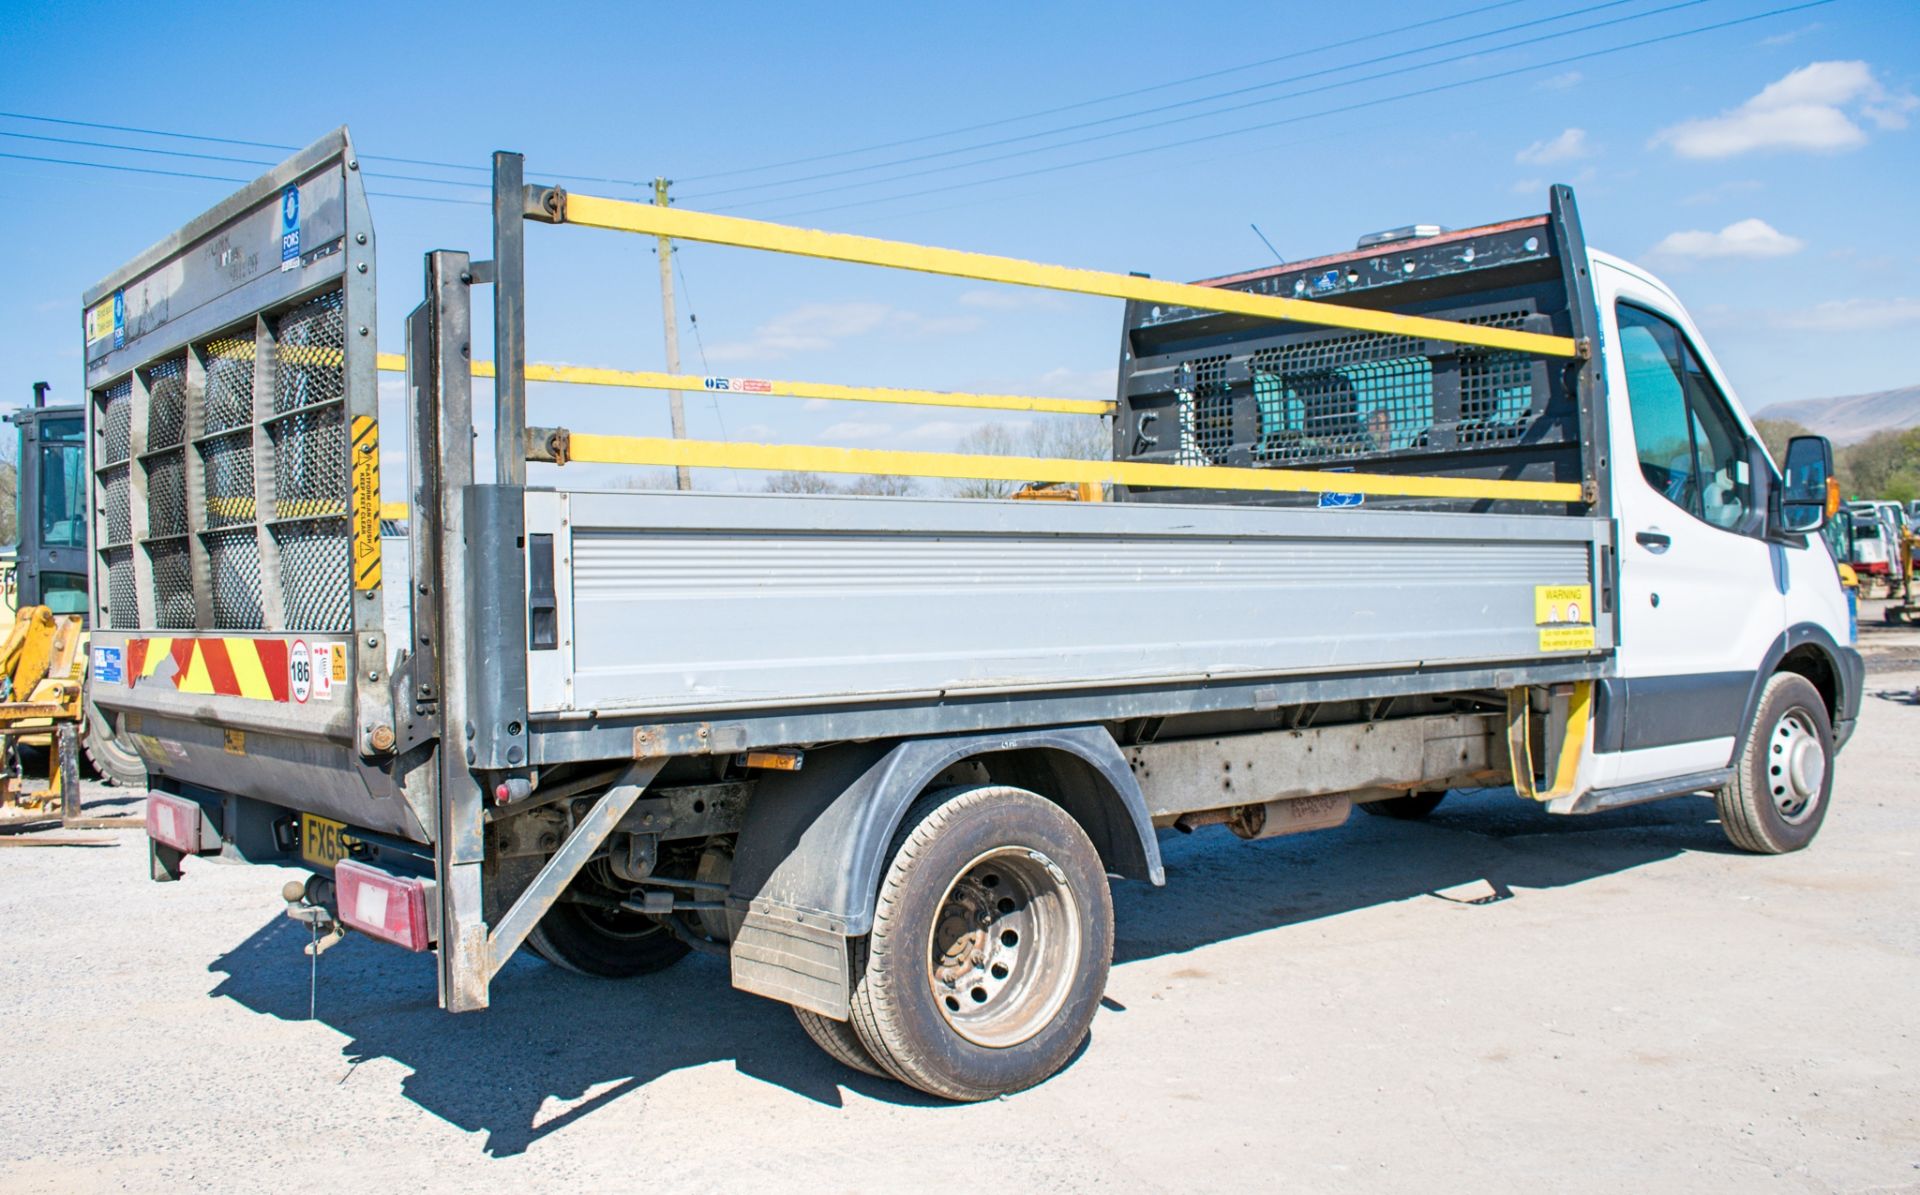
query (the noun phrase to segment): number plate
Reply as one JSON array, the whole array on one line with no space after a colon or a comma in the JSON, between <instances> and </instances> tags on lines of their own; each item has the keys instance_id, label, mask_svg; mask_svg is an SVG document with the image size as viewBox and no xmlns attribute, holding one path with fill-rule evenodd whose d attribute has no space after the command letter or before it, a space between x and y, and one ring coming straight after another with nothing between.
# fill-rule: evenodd
<instances>
[{"instance_id":1,"label":"number plate","mask_svg":"<svg viewBox=\"0 0 1920 1195\"><path fill-rule=\"evenodd\" d=\"M307 813L302 813L300 827L300 852L303 859L314 866L330 869L342 859L350 856L356 840L346 833L342 823Z\"/></svg>"}]
</instances>

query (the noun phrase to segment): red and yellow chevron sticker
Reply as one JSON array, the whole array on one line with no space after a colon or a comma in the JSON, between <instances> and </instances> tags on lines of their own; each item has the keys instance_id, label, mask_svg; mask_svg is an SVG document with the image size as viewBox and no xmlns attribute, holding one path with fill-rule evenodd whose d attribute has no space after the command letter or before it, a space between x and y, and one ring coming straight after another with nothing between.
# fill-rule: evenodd
<instances>
[{"instance_id":1,"label":"red and yellow chevron sticker","mask_svg":"<svg viewBox=\"0 0 1920 1195\"><path fill-rule=\"evenodd\" d=\"M242 697L257 700L288 702L292 697L289 666L290 642L281 639L156 637L128 639L126 676L129 687L151 680L155 683L169 682L180 692Z\"/></svg>"}]
</instances>

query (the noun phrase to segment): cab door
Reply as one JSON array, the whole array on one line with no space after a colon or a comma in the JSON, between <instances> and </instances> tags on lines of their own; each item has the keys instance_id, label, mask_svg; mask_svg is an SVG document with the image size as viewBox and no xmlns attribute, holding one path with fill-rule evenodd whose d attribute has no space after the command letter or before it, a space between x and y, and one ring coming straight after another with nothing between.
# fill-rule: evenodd
<instances>
[{"instance_id":1,"label":"cab door","mask_svg":"<svg viewBox=\"0 0 1920 1195\"><path fill-rule=\"evenodd\" d=\"M1787 564L1779 549L1763 541L1766 517L1753 469L1765 460L1678 303L1653 281L1610 265L1595 273L1606 326L1615 508L1619 522L1620 681L1610 686L1596 738L1603 785L1620 785L1710 771L1728 766L1757 669L1784 623Z\"/></svg>"}]
</instances>

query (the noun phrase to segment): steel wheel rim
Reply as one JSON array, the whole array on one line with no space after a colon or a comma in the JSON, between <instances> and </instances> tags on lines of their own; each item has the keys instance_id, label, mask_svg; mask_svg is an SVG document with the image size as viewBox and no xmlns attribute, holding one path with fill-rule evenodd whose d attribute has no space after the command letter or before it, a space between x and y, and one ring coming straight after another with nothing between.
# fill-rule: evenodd
<instances>
[{"instance_id":1,"label":"steel wheel rim","mask_svg":"<svg viewBox=\"0 0 1920 1195\"><path fill-rule=\"evenodd\" d=\"M1788 711L1776 722L1767 745L1766 782L1777 812L1787 824L1800 824L1813 814L1820 801L1828 765L1819 736L1806 712L1797 708Z\"/></svg>"},{"instance_id":2,"label":"steel wheel rim","mask_svg":"<svg viewBox=\"0 0 1920 1195\"><path fill-rule=\"evenodd\" d=\"M1010 1048L1031 1039L1051 1023L1066 1002L1079 969L1082 939L1077 903L1063 871L1045 854L1022 847L1001 847L979 855L960 871L941 898L928 939L929 982L935 1007L951 1029L970 1042L988 1048Z\"/></svg>"}]
</instances>

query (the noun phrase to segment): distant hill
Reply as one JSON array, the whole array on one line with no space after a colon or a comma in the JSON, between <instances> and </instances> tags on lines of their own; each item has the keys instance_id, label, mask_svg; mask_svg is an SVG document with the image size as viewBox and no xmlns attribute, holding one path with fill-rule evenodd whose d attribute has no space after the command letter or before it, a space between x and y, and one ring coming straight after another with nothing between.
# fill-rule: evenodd
<instances>
[{"instance_id":1,"label":"distant hill","mask_svg":"<svg viewBox=\"0 0 1920 1195\"><path fill-rule=\"evenodd\" d=\"M1920 384L1875 393L1775 403L1755 413L1756 418L1793 420L1839 443L1859 442L1879 431L1920 427Z\"/></svg>"}]
</instances>

